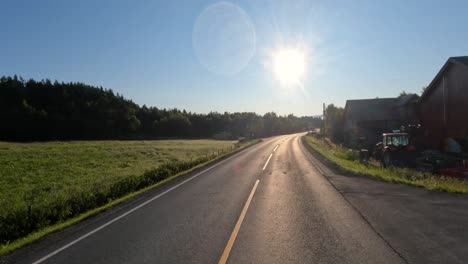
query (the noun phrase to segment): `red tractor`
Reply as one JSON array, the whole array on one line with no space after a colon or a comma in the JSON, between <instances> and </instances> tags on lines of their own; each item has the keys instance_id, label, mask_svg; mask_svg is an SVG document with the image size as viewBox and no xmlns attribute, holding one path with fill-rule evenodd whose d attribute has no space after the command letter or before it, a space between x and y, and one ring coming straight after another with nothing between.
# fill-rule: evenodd
<instances>
[{"instance_id":1,"label":"red tractor","mask_svg":"<svg viewBox=\"0 0 468 264\"><path fill-rule=\"evenodd\" d=\"M409 135L406 133L384 133L382 142L379 142L376 146L374 151L373 156L376 160L380 161L384 168L385 167L391 166L408 167L414 165L416 156L416 148L412 145L410 145L409 139Z\"/></svg>"}]
</instances>

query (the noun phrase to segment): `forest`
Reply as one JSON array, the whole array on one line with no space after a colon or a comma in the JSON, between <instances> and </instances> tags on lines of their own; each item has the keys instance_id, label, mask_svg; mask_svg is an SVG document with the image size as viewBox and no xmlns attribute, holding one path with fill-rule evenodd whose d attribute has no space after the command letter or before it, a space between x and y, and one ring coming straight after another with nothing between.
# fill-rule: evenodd
<instances>
[{"instance_id":1,"label":"forest","mask_svg":"<svg viewBox=\"0 0 468 264\"><path fill-rule=\"evenodd\" d=\"M220 113L216 112L205 113L195 113L177 109L161 109L156 107L140 106L122 95L101 87L96 87L82 83L74 82L65 83L46 79L38 81L31 79L27 81L17 75L0 77L0 141L39 141L64 140L132 139L187 138L205 138L236 139L240 137L256 138L303 131L321 126L321 117L297 117L291 114L283 116L272 112L261 115L251 112Z\"/></svg>"}]
</instances>

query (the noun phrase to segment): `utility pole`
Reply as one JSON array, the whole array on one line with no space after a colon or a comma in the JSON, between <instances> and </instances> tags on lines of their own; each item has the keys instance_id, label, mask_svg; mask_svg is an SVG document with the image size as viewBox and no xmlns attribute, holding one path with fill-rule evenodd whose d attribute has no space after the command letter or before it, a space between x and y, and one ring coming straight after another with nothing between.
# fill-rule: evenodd
<instances>
[{"instance_id":1,"label":"utility pole","mask_svg":"<svg viewBox=\"0 0 468 264\"><path fill-rule=\"evenodd\" d=\"M325 120L326 120L325 116L326 108L325 103L323 103L323 107L322 122L322 126L323 128L321 132L324 136L325 134Z\"/></svg>"}]
</instances>

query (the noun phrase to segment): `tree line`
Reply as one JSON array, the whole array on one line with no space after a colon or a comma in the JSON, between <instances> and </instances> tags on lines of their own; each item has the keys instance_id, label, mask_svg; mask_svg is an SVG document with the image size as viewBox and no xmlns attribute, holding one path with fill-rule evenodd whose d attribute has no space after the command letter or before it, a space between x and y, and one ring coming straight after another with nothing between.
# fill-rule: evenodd
<instances>
[{"instance_id":1,"label":"tree line","mask_svg":"<svg viewBox=\"0 0 468 264\"><path fill-rule=\"evenodd\" d=\"M48 79L39 81L31 79L26 81L22 78L15 76L4 76L0 78L0 140L10 141L57 140L105 139L145 139L168 138L209 138L232 139L240 137L263 137L302 131L316 127L320 127L322 120L318 117L297 117L291 114L282 116L272 112L261 115L251 112L222 113L212 112L205 114L194 113L176 109L160 109L156 107L141 106L108 89L93 86L77 82L52 82Z\"/></svg>"},{"instance_id":2,"label":"tree line","mask_svg":"<svg viewBox=\"0 0 468 264\"><path fill-rule=\"evenodd\" d=\"M342 143L344 139L344 131L343 133L344 125L344 108L333 105L335 104L330 104L325 107L324 113L324 134L335 142L338 143Z\"/></svg>"}]
</instances>

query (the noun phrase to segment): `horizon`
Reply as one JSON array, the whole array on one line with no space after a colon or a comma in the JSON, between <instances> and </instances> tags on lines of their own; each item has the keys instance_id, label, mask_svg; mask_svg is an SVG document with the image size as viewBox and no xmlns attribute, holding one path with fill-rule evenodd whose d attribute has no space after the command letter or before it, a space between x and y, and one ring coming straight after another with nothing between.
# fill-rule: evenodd
<instances>
[{"instance_id":1,"label":"horizon","mask_svg":"<svg viewBox=\"0 0 468 264\"><path fill-rule=\"evenodd\" d=\"M274 112L279 115L316 116L321 115L323 103L344 107L346 100L396 97L403 91L420 94L423 87L428 85L449 57L466 55L468 35L452 29L463 26L468 2L452 1L448 4L435 1L423 2L388 1L376 3L372 1L340 1L332 3L304 1L287 2L209 1L128 3L124 1L85 1L70 3L51 1L7 1L0 4L5 15L1 17L0 33L9 41L0 41L0 75L9 76L17 75L27 79L48 79L63 82L79 82L112 90L137 104L169 109L175 108L197 113L252 112L260 114Z\"/></svg>"}]
</instances>

